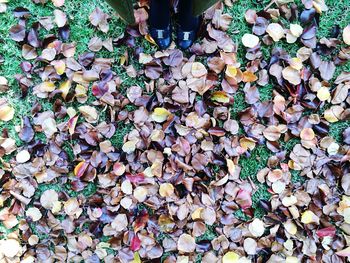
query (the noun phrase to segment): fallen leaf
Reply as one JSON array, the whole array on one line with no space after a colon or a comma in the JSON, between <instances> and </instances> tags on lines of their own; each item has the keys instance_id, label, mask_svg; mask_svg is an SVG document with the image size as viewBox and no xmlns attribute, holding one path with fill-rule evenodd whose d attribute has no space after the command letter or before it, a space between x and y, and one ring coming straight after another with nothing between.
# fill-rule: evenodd
<instances>
[{"instance_id":1,"label":"fallen leaf","mask_svg":"<svg viewBox=\"0 0 350 263\"><path fill-rule=\"evenodd\" d=\"M168 183L163 183L162 185L161 183L159 190L159 194L163 197L170 197L174 192L174 188L172 184Z\"/></svg>"},{"instance_id":2,"label":"fallen leaf","mask_svg":"<svg viewBox=\"0 0 350 263\"><path fill-rule=\"evenodd\" d=\"M283 78L290 82L291 84L296 85L297 85L301 83L301 79L299 71L295 69L290 66L288 66L282 70L282 74Z\"/></svg>"},{"instance_id":3,"label":"fallen leaf","mask_svg":"<svg viewBox=\"0 0 350 263\"><path fill-rule=\"evenodd\" d=\"M350 45L350 24L346 26L343 30L343 40L345 44Z\"/></svg>"},{"instance_id":4,"label":"fallen leaf","mask_svg":"<svg viewBox=\"0 0 350 263\"><path fill-rule=\"evenodd\" d=\"M276 23L272 23L268 25L266 31L272 39L276 42L277 42L282 38L284 37L284 30L282 26L280 24Z\"/></svg>"},{"instance_id":5,"label":"fallen leaf","mask_svg":"<svg viewBox=\"0 0 350 263\"><path fill-rule=\"evenodd\" d=\"M154 121L160 123L161 123L167 120L168 116L172 114L167 110L164 108L155 108L151 116Z\"/></svg>"},{"instance_id":6,"label":"fallen leaf","mask_svg":"<svg viewBox=\"0 0 350 263\"><path fill-rule=\"evenodd\" d=\"M66 14L62 11L58 9L57 9L53 11L54 15L54 20L57 26L60 28L65 26L67 22L67 18Z\"/></svg>"},{"instance_id":7,"label":"fallen leaf","mask_svg":"<svg viewBox=\"0 0 350 263\"><path fill-rule=\"evenodd\" d=\"M199 78L207 74L207 70L203 64L199 62L194 62L192 65L191 69L191 73L195 78Z\"/></svg>"},{"instance_id":8,"label":"fallen leaf","mask_svg":"<svg viewBox=\"0 0 350 263\"><path fill-rule=\"evenodd\" d=\"M252 48L258 45L259 41L259 38L256 36L252 34L245 33L242 38L242 42L245 47Z\"/></svg>"},{"instance_id":9,"label":"fallen leaf","mask_svg":"<svg viewBox=\"0 0 350 263\"><path fill-rule=\"evenodd\" d=\"M182 234L179 238L177 242L177 248L180 252L189 253L194 252L196 247L195 239L191 236L187 234Z\"/></svg>"}]
</instances>

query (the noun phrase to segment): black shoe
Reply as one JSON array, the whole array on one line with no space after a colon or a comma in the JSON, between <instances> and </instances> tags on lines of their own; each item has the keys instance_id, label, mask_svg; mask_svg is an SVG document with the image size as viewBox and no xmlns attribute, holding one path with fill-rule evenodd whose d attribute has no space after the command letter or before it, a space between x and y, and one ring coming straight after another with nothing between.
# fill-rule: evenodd
<instances>
[{"instance_id":1,"label":"black shoe","mask_svg":"<svg viewBox=\"0 0 350 263\"><path fill-rule=\"evenodd\" d=\"M180 24L178 24L177 31L177 46L184 50L189 48L193 44L197 37L197 34L201 24L201 17L198 17L198 21L193 25L193 29L189 30L183 30Z\"/></svg>"},{"instance_id":2,"label":"black shoe","mask_svg":"<svg viewBox=\"0 0 350 263\"><path fill-rule=\"evenodd\" d=\"M159 47L159 48L163 50L168 48L170 45L172 41L171 34L172 36L172 33L170 25L167 28L163 29L150 28L150 34L151 36Z\"/></svg>"}]
</instances>

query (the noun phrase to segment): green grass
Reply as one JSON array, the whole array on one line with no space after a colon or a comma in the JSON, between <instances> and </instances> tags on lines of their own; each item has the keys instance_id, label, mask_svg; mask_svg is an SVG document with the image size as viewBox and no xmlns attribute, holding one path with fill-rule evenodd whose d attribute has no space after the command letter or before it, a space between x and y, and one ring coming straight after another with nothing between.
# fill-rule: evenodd
<instances>
[{"instance_id":1,"label":"green grass","mask_svg":"<svg viewBox=\"0 0 350 263\"><path fill-rule=\"evenodd\" d=\"M338 143L342 143L343 141L343 133L346 128L350 127L350 121L337 121L339 122L332 123L330 124L330 128L329 135L335 139Z\"/></svg>"},{"instance_id":2,"label":"green grass","mask_svg":"<svg viewBox=\"0 0 350 263\"><path fill-rule=\"evenodd\" d=\"M116 133L112 136L110 140L113 146L117 148L117 149L121 149L124 143L124 137L133 129L133 125L129 123L127 124L120 122L117 125L117 129Z\"/></svg>"}]
</instances>

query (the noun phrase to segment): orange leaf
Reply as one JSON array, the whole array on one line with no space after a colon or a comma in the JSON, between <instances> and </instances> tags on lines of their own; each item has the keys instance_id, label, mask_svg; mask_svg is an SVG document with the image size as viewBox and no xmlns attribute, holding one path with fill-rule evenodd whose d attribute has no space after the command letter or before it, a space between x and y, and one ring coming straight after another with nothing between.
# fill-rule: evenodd
<instances>
[{"instance_id":1,"label":"orange leaf","mask_svg":"<svg viewBox=\"0 0 350 263\"><path fill-rule=\"evenodd\" d=\"M243 82L253 82L257 80L258 79L257 76L255 76L253 72L249 71L245 71L244 73L243 71Z\"/></svg>"}]
</instances>

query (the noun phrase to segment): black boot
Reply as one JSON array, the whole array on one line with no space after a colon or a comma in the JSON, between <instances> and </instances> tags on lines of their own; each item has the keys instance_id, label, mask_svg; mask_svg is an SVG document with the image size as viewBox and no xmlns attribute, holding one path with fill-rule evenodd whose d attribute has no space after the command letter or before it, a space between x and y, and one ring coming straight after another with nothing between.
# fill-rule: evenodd
<instances>
[{"instance_id":1,"label":"black boot","mask_svg":"<svg viewBox=\"0 0 350 263\"><path fill-rule=\"evenodd\" d=\"M193 44L196 39L197 35L201 22L201 16L193 16L193 0L179 0L178 10L177 19L178 17L177 36L177 44L181 49L185 49L189 48Z\"/></svg>"},{"instance_id":2,"label":"black boot","mask_svg":"<svg viewBox=\"0 0 350 263\"><path fill-rule=\"evenodd\" d=\"M150 20L150 29L149 31L151 36L159 47L161 49L165 49L169 47L172 41L171 37L172 33L170 23L170 0L151 0L149 20Z\"/></svg>"}]
</instances>

